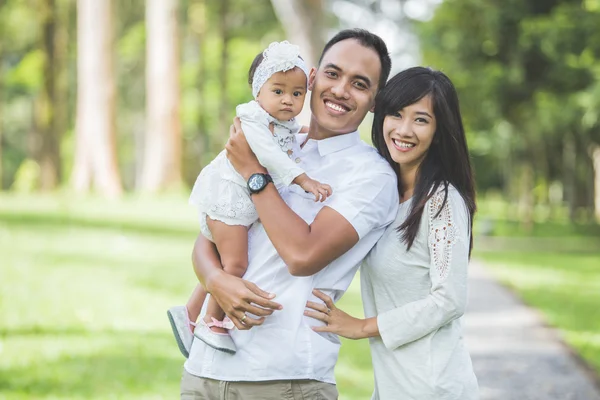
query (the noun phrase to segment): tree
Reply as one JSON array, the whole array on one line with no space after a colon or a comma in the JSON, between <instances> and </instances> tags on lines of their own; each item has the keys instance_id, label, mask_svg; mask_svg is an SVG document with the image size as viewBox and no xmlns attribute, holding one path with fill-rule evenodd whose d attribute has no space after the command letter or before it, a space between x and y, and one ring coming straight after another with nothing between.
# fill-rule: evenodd
<instances>
[{"instance_id":1,"label":"tree","mask_svg":"<svg viewBox=\"0 0 600 400\"><path fill-rule=\"evenodd\" d=\"M77 96L76 138L75 161L72 176L73 187L79 192L87 192L93 187L102 195L109 197L120 196L122 189L116 156L115 107L115 93L113 56L112 17L112 1L78 0L77 17L77 51L78 55L77 66L78 81Z\"/></svg>"},{"instance_id":2,"label":"tree","mask_svg":"<svg viewBox=\"0 0 600 400\"><path fill-rule=\"evenodd\" d=\"M323 0L271 0L275 12L284 30L289 41L299 46L304 59L308 68L316 66L319 57L324 45L325 27L324 7ZM301 123L308 124L310 120L310 91L305 100L303 110L297 118Z\"/></svg>"},{"instance_id":3,"label":"tree","mask_svg":"<svg viewBox=\"0 0 600 400\"><path fill-rule=\"evenodd\" d=\"M311 67L316 65L324 44L325 28L324 7L323 0L271 0L271 2L280 22L286 33L287 38L293 43L299 45L304 56L307 66Z\"/></svg>"},{"instance_id":4,"label":"tree","mask_svg":"<svg viewBox=\"0 0 600 400\"><path fill-rule=\"evenodd\" d=\"M3 92L3 55L2 42L0 39L0 192L3 188L3 142L3 128L2 124L3 118L2 119ZM3 8L4 4L4 0L0 0L0 38L4 37L3 36L2 21L1 22Z\"/></svg>"},{"instance_id":5,"label":"tree","mask_svg":"<svg viewBox=\"0 0 600 400\"><path fill-rule=\"evenodd\" d=\"M218 114L219 118L217 138L223 138L227 137L228 128L232 122L229 116L231 112L229 104L228 88L229 84L228 74L229 56L229 49L232 36L232 32L230 20L230 0L221 0L219 8L219 34L221 42L220 49L220 65L221 67L219 71L220 95L219 110ZM222 145L221 141L212 141L213 151L216 145L219 149Z\"/></svg>"},{"instance_id":6,"label":"tree","mask_svg":"<svg viewBox=\"0 0 600 400\"><path fill-rule=\"evenodd\" d=\"M147 69L146 73L147 101L147 120L142 177L139 186L141 190L155 192L181 183L181 132L179 110L179 38L177 26L177 0L147 0L146 5L147 39Z\"/></svg>"},{"instance_id":7,"label":"tree","mask_svg":"<svg viewBox=\"0 0 600 400\"><path fill-rule=\"evenodd\" d=\"M60 182L60 134L57 129L56 118L56 108L66 106L57 104L56 77L57 62L56 57L57 48L56 44L57 8L55 0L40 0L39 14L41 29L40 39L43 57L43 84L36 102L36 112L35 121L38 145L34 155L40 167L40 186L42 190L54 190Z\"/></svg>"},{"instance_id":8,"label":"tree","mask_svg":"<svg viewBox=\"0 0 600 400\"><path fill-rule=\"evenodd\" d=\"M476 171L495 165L498 171L503 170L502 183L512 201L519 198L527 205L524 215L531 215L532 193L541 201L547 201L550 183L562 181L565 198L570 207L572 220L581 212L590 213L594 203L590 188L592 167L590 146L597 141L598 119L586 118L596 106L600 97L599 91L593 91L600 66L600 35L597 29L600 11L592 2L545 0L509 0L501 3L491 0L448 0L440 5L431 21L420 25L421 39L426 62L445 71L456 83L473 146ZM485 189L490 183L479 180L479 187Z\"/></svg>"}]
</instances>

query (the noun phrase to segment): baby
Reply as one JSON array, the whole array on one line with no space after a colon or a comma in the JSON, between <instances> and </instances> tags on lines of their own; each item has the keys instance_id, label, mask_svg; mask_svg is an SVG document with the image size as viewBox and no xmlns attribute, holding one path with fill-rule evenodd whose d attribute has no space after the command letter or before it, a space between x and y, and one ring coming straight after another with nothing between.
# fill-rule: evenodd
<instances>
[{"instance_id":1,"label":"baby","mask_svg":"<svg viewBox=\"0 0 600 400\"><path fill-rule=\"evenodd\" d=\"M189 201L199 208L201 234L215 243L225 271L239 277L244 275L248 262L248 228L259 218L249 195L263 187L271 181L278 187L296 184L315 196L315 201L323 201L333 193L330 186L311 179L302 169L297 159L293 159L293 149L296 144L295 136L302 128L294 119L302 110L307 89L308 71L299 53L299 47L284 41L271 43L268 48L254 59L249 72L249 80L255 100L236 106L236 112L249 145L260 162L269 171L267 175L253 175L247 183L233 168L223 150L209 165L202 170L196 181ZM209 298L204 318L195 324L207 294L202 286L198 285L185 306L176 306L168 310L168 316L180 350L187 359L194 335L215 349L235 354L236 348L227 330L235 327L214 300Z\"/></svg>"}]
</instances>

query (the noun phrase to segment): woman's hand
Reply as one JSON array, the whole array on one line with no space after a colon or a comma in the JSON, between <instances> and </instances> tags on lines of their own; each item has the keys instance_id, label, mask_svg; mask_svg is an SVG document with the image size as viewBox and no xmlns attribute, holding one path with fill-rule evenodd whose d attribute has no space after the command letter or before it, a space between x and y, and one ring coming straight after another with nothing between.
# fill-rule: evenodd
<instances>
[{"instance_id":1,"label":"woman's hand","mask_svg":"<svg viewBox=\"0 0 600 400\"><path fill-rule=\"evenodd\" d=\"M229 160L237 172L246 180L254 173L266 173L266 169L261 165L250 147L242 130L240 120L237 116L230 128L230 137L225 147L227 154Z\"/></svg>"},{"instance_id":2,"label":"woman's hand","mask_svg":"<svg viewBox=\"0 0 600 400\"><path fill-rule=\"evenodd\" d=\"M311 328L317 332L330 332L351 339L359 339L369 337L369 335L366 328L372 323L374 319L361 319L353 317L336 307L331 298L320 291L315 289L312 293L326 304L316 303L308 300L306 307L310 309L305 311L304 315L317 319L326 323L326 326L316 326Z\"/></svg>"}]
</instances>

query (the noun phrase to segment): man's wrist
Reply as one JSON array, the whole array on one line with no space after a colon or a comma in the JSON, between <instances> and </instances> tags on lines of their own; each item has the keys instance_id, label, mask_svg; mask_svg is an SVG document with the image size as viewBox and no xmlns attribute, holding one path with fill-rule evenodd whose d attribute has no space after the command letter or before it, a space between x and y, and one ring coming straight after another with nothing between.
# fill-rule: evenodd
<instances>
[{"instance_id":1,"label":"man's wrist","mask_svg":"<svg viewBox=\"0 0 600 400\"><path fill-rule=\"evenodd\" d=\"M258 173L266 174L267 172L266 167L265 169L262 165L258 164L257 166L250 168L246 170L241 174L243 178L247 181L253 174Z\"/></svg>"}]
</instances>

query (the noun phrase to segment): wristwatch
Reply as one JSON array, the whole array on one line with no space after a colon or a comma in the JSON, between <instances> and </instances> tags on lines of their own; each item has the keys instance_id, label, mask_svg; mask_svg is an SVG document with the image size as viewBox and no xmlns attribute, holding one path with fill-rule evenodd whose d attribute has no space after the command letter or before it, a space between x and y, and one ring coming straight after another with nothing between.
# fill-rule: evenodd
<instances>
[{"instance_id":1,"label":"wristwatch","mask_svg":"<svg viewBox=\"0 0 600 400\"><path fill-rule=\"evenodd\" d=\"M268 183L273 182L272 177L268 174L260 173L256 173L251 175L247 182L247 186L251 194L256 194L263 190L268 184Z\"/></svg>"}]
</instances>

